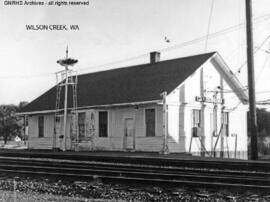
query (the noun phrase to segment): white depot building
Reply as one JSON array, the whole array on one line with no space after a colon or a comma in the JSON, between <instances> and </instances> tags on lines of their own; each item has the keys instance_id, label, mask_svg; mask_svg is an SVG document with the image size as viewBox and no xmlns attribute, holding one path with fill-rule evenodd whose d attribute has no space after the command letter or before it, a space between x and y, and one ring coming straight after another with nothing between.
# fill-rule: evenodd
<instances>
[{"instance_id":1,"label":"white depot building","mask_svg":"<svg viewBox=\"0 0 270 202\"><path fill-rule=\"evenodd\" d=\"M55 125L56 85L27 105L20 114L28 117L29 123L29 149L52 149L55 141L55 147L64 150L89 151L98 150L139 151L173 153L189 152L193 154L212 155L228 157L247 158L247 94L243 87L219 54L215 52L163 61L159 61L159 52L151 52L150 57L150 63L146 64L114 69L86 74L78 75L77 94L77 134L73 133L74 129L72 110L72 93L68 93L68 111L65 141L63 141L63 115Z\"/></svg>"}]
</instances>

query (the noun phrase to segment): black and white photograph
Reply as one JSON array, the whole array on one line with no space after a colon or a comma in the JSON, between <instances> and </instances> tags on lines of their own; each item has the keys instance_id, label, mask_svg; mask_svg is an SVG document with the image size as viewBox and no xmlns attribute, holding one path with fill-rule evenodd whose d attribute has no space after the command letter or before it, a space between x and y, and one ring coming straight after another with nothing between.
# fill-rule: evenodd
<instances>
[{"instance_id":1,"label":"black and white photograph","mask_svg":"<svg viewBox=\"0 0 270 202\"><path fill-rule=\"evenodd\" d=\"M0 0L0 201L7 202L87 202L115 202L182 201L223 202L270 201L270 0Z\"/></svg>"}]
</instances>

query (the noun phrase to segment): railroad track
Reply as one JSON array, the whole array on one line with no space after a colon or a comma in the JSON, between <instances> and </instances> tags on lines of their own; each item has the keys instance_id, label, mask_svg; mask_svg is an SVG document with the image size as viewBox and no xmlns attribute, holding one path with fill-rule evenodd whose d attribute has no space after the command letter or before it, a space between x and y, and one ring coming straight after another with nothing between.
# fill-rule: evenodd
<instances>
[{"instance_id":1,"label":"railroad track","mask_svg":"<svg viewBox=\"0 0 270 202\"><path fill-rule=\"evenodd\" d=\"M43 158L58 159L88 161L115 163L147 165L163 166L182 167L200 168L211 169L230 170L234 170L238 171L241 170L245 170L253 172L257 171L260 172L270 172L270 162L254 161L238 160L228 159L218 160L220 159L206 158L203 159L190 157L184 158L168 158L163 157L135 156L111 156L110 154L100 155L93 152L92 154L88 153L79 152L59 152L37 151L29 151L25 150L20 152L12 150L0 150L0 156L11 157Z\"/></svg>"},{"instance_id":2,"label":"railroad track","mask_svg":"<svg viewBox=\"0 0 270 202\"><path fill-rule=\"evenodd\" d=\"M199 187L215 187L245 188L270 190L270 172L262 168L262 171L252 170L247 166L242 166L242 169L228 169L224 170L219 168L222 162L218 163L215 169L212 168L214 164L212 161L209 168L193 166L192 161L189 162L189 167L186 163L181 166L163 165L153 165L110 162L103 161L103 162L90 160L86 162L73 160L45 159L14 157L0 157L0 172L4 173L30 175L36 175L75 179L90 180L98 178L105 181L120 181L146 183L152 183L178 185L189 185Z\"/></svg>"}]
</instances>

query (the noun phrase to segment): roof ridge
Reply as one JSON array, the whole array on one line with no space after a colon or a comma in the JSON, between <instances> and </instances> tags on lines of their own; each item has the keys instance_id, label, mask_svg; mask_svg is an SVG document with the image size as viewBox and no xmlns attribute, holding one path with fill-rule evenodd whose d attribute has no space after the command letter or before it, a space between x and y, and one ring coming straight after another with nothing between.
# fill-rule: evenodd
<instances>
[{"instance_id":1,"label":"roof ridge","mask_svg":"<svg viewBox=\"0 0 270 202\"><path fill-rule=\"evenodd\" d=\"M98 73L102 73L111 71L124 69L131 68L147 66L150 66L160 64L167 62L175 61L189 58L201 56L205 55L209 55L209 58L211 54L212 55L219 52L215 51L213 51L211 52L201 54L191 55L186 56L172 59L164 60L154 63L147 63L139 64L128 66L118 67L110 69L100 70L99 72L99 70L91 72L80 74L78 74L78 76L82 76Z\"/></svg>"}]
</instances>

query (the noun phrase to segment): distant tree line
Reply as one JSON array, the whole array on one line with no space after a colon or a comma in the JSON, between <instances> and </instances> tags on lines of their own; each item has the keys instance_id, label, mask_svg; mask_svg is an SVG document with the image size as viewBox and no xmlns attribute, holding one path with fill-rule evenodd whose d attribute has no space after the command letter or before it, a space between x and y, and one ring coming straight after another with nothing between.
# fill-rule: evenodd
<instances>
[{"instance_id":1,"label":"distant tree line","mask_svg":"<svg viewBox=\"0 0 270 202\"><path fill-rule=\"evenodd\" d=\"M266 111L266 109L261 109L257 108L256 110L257 120L257 126L258 144L258 151L262 154L270 154L270 112ZM250 126L249 112L248 115L248 136L250 136Z\"/></svg>"},{"instance_id":2,"label":"distant tree line","mask_svg":"<svg viewBox=\"0 0 270 202\"><path fill-rule=\"evenodd\" d=\"M267 134L270 135L270 112L269 112L264 109L257 109L257 120L258 132L259 132L261 136L267 136Z\"/></svg>"}]
</instances>

